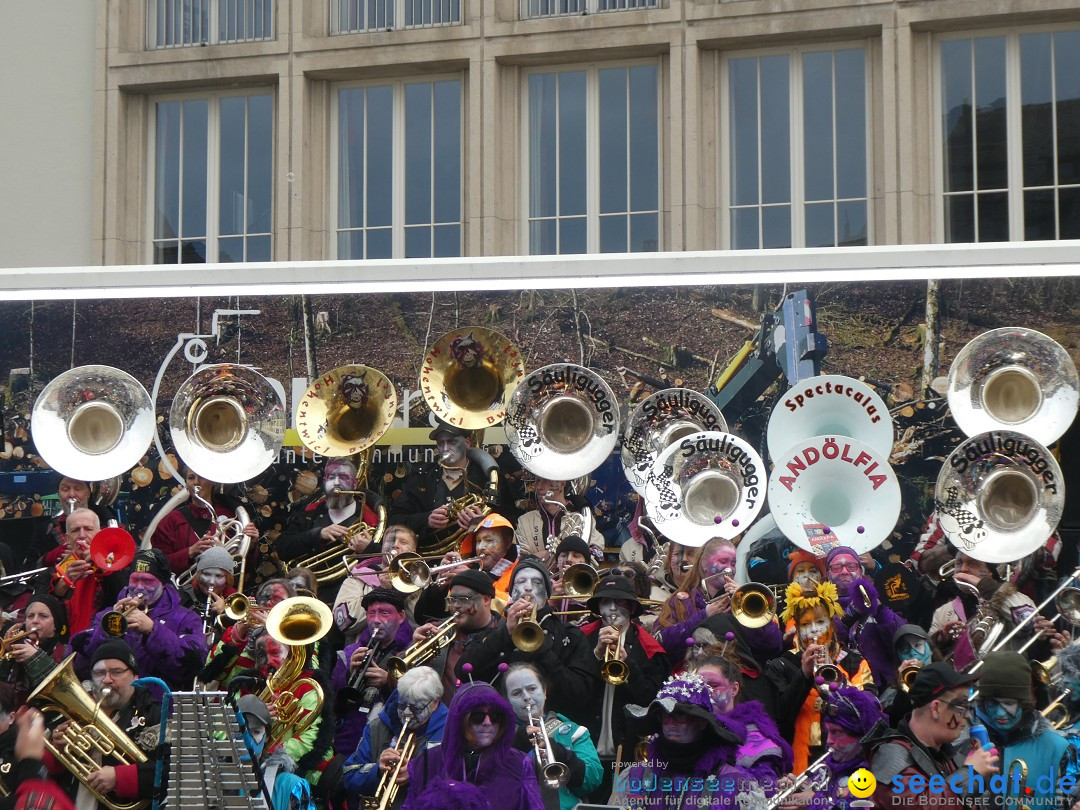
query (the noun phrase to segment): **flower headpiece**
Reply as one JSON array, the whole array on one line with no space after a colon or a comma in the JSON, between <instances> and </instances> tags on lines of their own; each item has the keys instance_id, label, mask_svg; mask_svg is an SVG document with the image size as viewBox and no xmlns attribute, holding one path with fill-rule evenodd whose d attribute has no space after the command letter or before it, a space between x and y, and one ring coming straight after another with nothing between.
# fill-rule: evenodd
<instances>
[{"instance_id":1,"label":"flower headpiece","mask_svg":"<svg viewBox=\"0 0 1080 810\"><path fill-rule=\"evenodd\" d=\"M797 583L790 583L786 590L786 606L780 617L785 623L802 612L820 605L824 607L830 618L843 616L843 611L838 602L839 597L836 586L828 581L816 584L814 595L808 596L804 595L802 586Z\"/></svg>"}]
</instances>

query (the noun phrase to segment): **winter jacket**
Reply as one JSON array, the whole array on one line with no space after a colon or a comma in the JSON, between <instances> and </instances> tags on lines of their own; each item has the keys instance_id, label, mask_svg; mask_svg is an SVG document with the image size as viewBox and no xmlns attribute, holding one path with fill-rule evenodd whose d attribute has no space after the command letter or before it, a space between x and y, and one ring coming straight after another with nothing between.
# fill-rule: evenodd
<instances>
[{"instance_id":1,"label":"winter jacket","mask_svg":"<svg viewBox=\"0 0 1080 810\"><path fill-rule=\"evenodd\" d=\"M925 781L937 775L944 779L943 791L935 796L935 807L953 808L957 810L969 806L972 796L965 795L968 785L964 770L958 770L961 759L953 751L945 749L928 749L915 738L905 719L896 729L890 728L885 720L880 720L861 740L878 784L871 798L877 810L893 810L898 806L924 806L929 796L925 782L921 791L912 789L911 776L921 776ZM953 787L961 787L958 793Z\"/></svg>"},{"instance_id":2,"label":"winter jacket","mask_svg":"<svg viewBox=\"0 0 1080 810\"><path fill-rule=\"evenodd\" d=\"M514 741L515 749L532 754L546 807L557 807L561 810L570 810L601 785L604 771L587 729L563 716L549 711L545 715L545 726L551 745L554 761L567 767L568 775L566 786L556 789L544 785L543 772L536 757L534 744L528 736L524 725L519 725Z\"/></svg>"}]
</instances>

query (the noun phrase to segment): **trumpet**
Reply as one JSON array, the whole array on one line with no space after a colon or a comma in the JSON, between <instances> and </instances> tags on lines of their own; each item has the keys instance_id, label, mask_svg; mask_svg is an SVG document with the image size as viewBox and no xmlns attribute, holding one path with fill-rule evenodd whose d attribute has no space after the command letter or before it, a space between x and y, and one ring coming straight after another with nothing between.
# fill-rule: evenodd
<instances>
[{"instance_id":1,"label":"trumpet","mask_svg":"<svg viewBox=\"0 0 1080 810\"><path fill-rule=\"evenodd\" d=\"M414 552L403 552L392 560L388 569L393 587L403 593L412 593L427 587L431 584L433 574L460 566L466 566L483 561L478 557L445 564L431 568L420 555Z\"/></svg>"},{"instance_id":2,"label":"trumpet","mask_svg":"<svg viewBox=\"0 0 1080 810\"><path fill-rule=\"evenodd\" d=\"M269 609L252 603L251 599L244 594L237 592L225 599L225 609L222 615L236 624L244 624L249 627L264 626Z\"/></svg>"},{"instance_id":3,"label":"trumpet","mask_svg":"<svg viewBox=\"0 0 1080 810\"><path fill-rule=\"evenodd\" d=\"M541 767L541 776L544 786L553 790L559 789L565 786L570 776L568 767L563 763L558 762L555 757L543 717L534 714L535 704L531 701L526 704L528 713L528 725L540 728L539 733L533 736L534 749L537 760Z\"/></svg>"},{"instance_id":4,"label":"trumpet","mask_svg":"<svg viewBox=\"0 0 1080 810\"><path fill-rule=\"evenodd\" d=\"M741 586L732 595L731 604L732 616L743 626L749 628L759 628L773 621L775 613L776 598L769 587L760 583L751 582Z\"/></svg>"},{"instance_id":5,"label":"trumpet","mask_svg":"<svg viewBox=\"0 0 1080 810\"><path fill-rule=\"evenodd\" d=\"M517 649L523 652L534 652L542 646L544 641L544 632L537 620L537 606L532 604L530 617L519 621L511 635L512 642Z\"/></svg>"},{"instance_id":6,"label":"trumpet","mask_svg":"<svg viewBox=\"0 0 1080 810\"><path fill-rule=\"evenodd\" d=\"M601 669L601 677L607 683L614 686L625 684L629 678L629 667L621 658L623 647L623 640L621 634L618 641L614 646L609 645L605 653L605 657Z\"/></svg>"},{"instance_id":7,"label":"trumpet","mask_svg":"<svg viewBox=\"0 0 1080 810\"><path fill-rule=\"evenodd\" d=\"M125 606L122 610L118 609L119 603L102 617L100 625L105 634L114 637L123 637L127 630L127 618L134 610L142 610L145 606L145 598L140 594L133 602Z\"/></svg>"},{"instance_id":8,"label":"trumpet","mask_svg":"<svg viewBox=\"0 0 1080 810\"><path fill-rule=\"evenodd\" d=\"M376 790L373 800L364 805L371 810L386 810L394 805L395 799L400 786L397 781L402 768L406 766L415 753L415 733L407 723L403 728L394 747L400 755L391 768L383 772Z\"/></svg>"},{"instance_id":9,"label":"trumpet","mask_svg":"<svg viewBox=\"0 0 1080 810\"><path fill-rule=\"evenodd\" d=\"M1067 688L1063 688L1053 701L1040 711L1040 714L1048 720L1056 731L1069 724L1070 719L1068 708L1065 705L1065 701L1071 694L1071 690ZM1053 714L1061 714L1057 719L1050 719Z\"/></svg>"},{"instance_id":10,"label":"trumpet","mask_svg":"<svg viewBox=\"0 0 1080 810\"><path fill-rule=\"evenodd\" d=\"M457 630L456 626L460 611L455 611L451 616L442 622L428 638L411 646L400 656L392 656L387 662L386 668L392 678L396 680L414 667L422 665L435 658L443 648L450 644Z\"/></svg>"},{"instance_id":11,"label":"trumpet","mask_svg":"<svg viewBox=\"0 0 1080 810\"><path fill-rule=\"evenodd\" d=\"M20 643L35 643L39 631L35 628L34 627L6 638L0 638L0 660L4 660L8 661L13 660L12 654L14 645Z\"/></svg>"},{"instance_id":12,"label":"trumpet","mask_svg":"<svg viewBox=\"0 0 1080 810\"><path fill-rule=\"evenodd\" d=\"M910 664L900 668L898 675L898 682L901 690L905 693L909 692L914 683L915 679L922 667L920 664Z\"/></svg>"},{"instance_id":13,"label":"trumpet","mask_svg":"<svg viewBox=\"0 0 1080 810\"><path fill-rule=\"evenodd\" d=\"M803 785L809 782L809 787L816 792L823 791L828 782L829 770L826 764L826 759L832 752L831 747L818 759L809 765L802 773L797 776L790 786L774 795L766 804L767 810L774 810L786 803L790 796L802 789Z\"/></svg>"}]
</instances>

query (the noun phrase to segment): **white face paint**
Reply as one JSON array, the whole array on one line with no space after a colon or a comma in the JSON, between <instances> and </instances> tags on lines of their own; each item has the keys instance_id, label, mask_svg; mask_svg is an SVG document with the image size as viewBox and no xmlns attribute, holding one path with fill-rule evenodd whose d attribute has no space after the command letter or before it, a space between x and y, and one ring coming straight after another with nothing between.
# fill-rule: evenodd
<instances>
[{"instance_id":1,"label":"white face paint","mask_svg":"<svg viewBox=\"0 0 1080 810\"><path fill-rule=\"evenodd\" d=\"M612 626L624 630L629 626L631 618L631 612L625 605L625 601L605 598L600 600L599 605L601 618L605 626Z\"/></svg>"},{"instance_id":2,"label":"white face paint","mask_svg":"<svg viewBox=\"0 0 1080 810\"><path fill-rule=\"evenodd\" d=\"M821 574L817 567L810 563L800 563L795 569L792 581L800 585L804 590L813 590L815 586L821 582L822 578Z\"/></svg>"},{"instance_id":3,"label":"white face paint","mask_svg":"<svg viewBox=\"0 0 1080 810\"><path fill-rule=\"evenodd\" d=\"M515 571L510 592L511 600L517 600L526 596L538 609L546 606L548 595L545 579L540 572L530 567L526 567Z\"/></svg>"},{"instance_id":4,"label":"white face paint","mask_svg":"<svg viewBox=\"0 0 1080 810\"><path fill-rule=\"evenodd\" d=\"M398 708L398 717L403 724L411 724L414 728L422 726L429 718L437 702L425 703L421 701L413 701L399 695Z\"/></svg>"},{"instance_id":5,"label":"white face paint","mask_svg":"<svg viewBox=\"0 0 1080 810\"><path fill-rule=\"evenodd\" d=\"M528 705L532 704L534 718L543 717L546 698L542 686L534 673L527 669L511 672L506 678L507 696L519 721L524 724L528 719Z\"/></svg>"},{"instance_id":6,"label":"white face paint","mask_svg":"<svg viewBox=\"0 0 1080 810\"><path fill-rule=\"evenodd\" d=\"M211 586L215 593L221 594L226 584L226 572L218 568L208 568L199 572L199 579L201 586L201 590L205 593L209 592Z\"/></svg>"},{"instance_id":7,"label":"white face paint","mask_svg":"<svg viewBox=\"0 0 1080 810\"><path fill-rule=\"evenodd\" d=\"M463 464L467 449L466 439L464 437L440 434L435 438L439 453L439 460L444 466L461 468Z\"/></svg>"},{"instance_id":8,"label":"white face paint","mask_svg":"<svg viewBox=\"0 0 1080 810\"><path fill-rule=\"evenodd\" d=\"M810 644L819 643L821 638L826 634L829 629L830 624L828 619L815 616L814 618L804 623L800 623L798 627L798 633L803 649Z\"/></svg>"}]
</instances>

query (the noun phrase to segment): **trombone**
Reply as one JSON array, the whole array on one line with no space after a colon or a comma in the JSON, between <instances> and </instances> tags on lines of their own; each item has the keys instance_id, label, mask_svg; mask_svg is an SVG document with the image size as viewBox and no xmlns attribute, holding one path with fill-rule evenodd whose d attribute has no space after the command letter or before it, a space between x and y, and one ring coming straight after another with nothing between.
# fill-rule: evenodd
<instances>
[{"instance_id":1,"label":"trombone","mask_svg":"<svg viewBox=\"0 0 1080 810\"><path fill-rule=\"evenodd\" d=\"M436 657L442 649L450 644L457 629L456 624L461 611L455 611L452 615L442 622L428 638L412 645L400 656L392 656L387 662L386 668L392 678L399 679L408 671L413 668L424 664Z\"/></svg>"},{"instance_id":2,"label":"trombone","mask_svg":"<svg viewBox=\"0 0 1080 810\"><path fill-rule=\"evenodd\" d=\"M762 627L772 622L775 616L775 608L776 600L771 588L761 583L752 582L741 586L732 594L731 605L732 615L742 626L753 629Z\"/></svg>"},{"instance_id":3,"label":"trombone","mask_svg":"<svg viewBox=\"0 0 1080 810\"><path fill-rule=\"evenodd\" d=\"M373 799L369 802L365 802L365 808L372 810L386 810L394 805L395 799L400 786L397 781L402 768L406 765L415 753L415 733L407 723L403 728L393 748L398 751L399 756L392 768L383 772L378 785Z\"/></svg>"},{"instance_id":4,"label":"trombone","mask_svg":"<svg viewBox=\"0 0 1080 810\"><path fill-rule=\"evenodd\" d=\"M479 557L472 558L442 565L432 568L425 562L425 558L414 552L403 552L391 561L388 569L393 587L400 592L409 594L427 587L431 584L433 574L463 565L467 566L482 561Z\"/></svg>"},{"instance_id":5,"label":"trombone","mask_svg":"<svg viewBox=\"0 0 1080 810\"><path fill-rule=\"evenodd\" d=\"M534 749L537 760L541 767L541 778L545 787L553 790L557 790L565 786L568 781L570 775L568 767L555 759L554 753L543 717L534 714L535 703L530 701L526 704L528 713L528 725L540 728L539 733L533 736Z\"/></svg>"},{"instance_id":6,"label":"trombone","mask_svg":"<svg viewBox=\"0 0 1080 810\"><path fill-rule=\"evenodd\" d=\"M555 599L587 599L591 597L600 578L599 572L591 565L584 563L577 563L567 567L562 573L560 580L563 584L564 593Z\"/></svg>"}]
</instances>

